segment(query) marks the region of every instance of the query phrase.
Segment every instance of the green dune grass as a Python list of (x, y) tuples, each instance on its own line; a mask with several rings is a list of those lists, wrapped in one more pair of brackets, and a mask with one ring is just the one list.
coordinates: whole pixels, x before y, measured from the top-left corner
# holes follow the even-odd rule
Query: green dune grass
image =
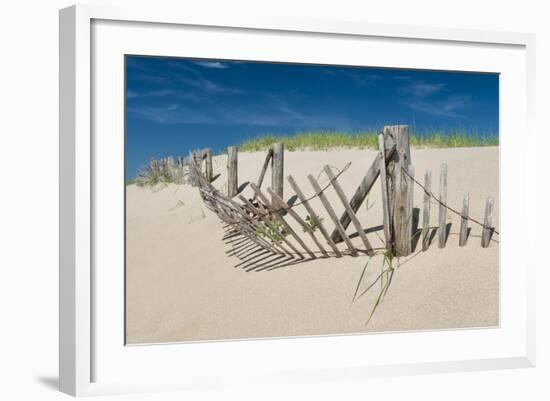
[[(369, 148), (374, 149), (378, 148), (378, 132), (374, 131), (357, 132), (333, 131), (314, 131), (310, 132), (300, 132), (293, 135), (277, 135), (267, 134), (246, 140), (237, 146), (241, 152), (266, 150), (272, 143), (283, 142), (286, 150), (324, 150), (334, 148)], [(474, 133), (457, 131), (448, 133), (434, 131), (416, 134), (412, 134), (410, 139), (412, 147), (441, 148), (490, 146), (498, 146), (498, 135), (479, 135)]]

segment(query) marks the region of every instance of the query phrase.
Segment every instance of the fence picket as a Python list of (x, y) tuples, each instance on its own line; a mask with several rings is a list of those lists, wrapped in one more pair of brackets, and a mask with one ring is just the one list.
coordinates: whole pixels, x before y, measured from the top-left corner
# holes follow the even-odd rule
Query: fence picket
[(469, 194), (465, 194), (463, 201), (463, 205), (461, 217), (460, 235), (459, 240), (459, 246), (463, 247), (466, 245), (468, 236), (468, 226), (469, 204)]
[[(268, 208), (273, 215), (285, 228), (291, 235), (300, 245), (312, 258), (316, 258), (316, 256), (307, 246), (302, 240), (295, 232), (281, 215), (279, 211), (274, 207), (272, 205), (267, 198), (262, 192), (256, 185), (252, 183), (251, 186), (254, 191), (257, 195), (259, 199), (263, 202), (266, 208)], [(295, 248), (293, 249), (300, 253)]]
[[(271, 227), (271, 223), (267, 217), (267, 211), (261, 210), (254, 205), (242, 195), (238, 195), (239, 199), (244, 202), (255, 215), (263, 222), (264, 226), (262, 229), (268, 228), (269, 230)], [(290, 256), (293, 254), (287, 250), (280, 242), (274, 241), (274, 245), (280, 249), (284, 253)], [(288, 242), (284, 237), (281, 242)], [(292, 249), (291, 245), (287, 244), (288, 245)]]
[(368, 240), (366, 235), (359, 221), (354, 212), (350, 206), (347, 198), (345, 194), (328, 165), (325, 165), (324, 168), (325, 173), (329, 179), (333, 188), (337, 194), (356, 229), (362, 241), (365, 246), (367, 254), (371, 256), (373, 255), (372, 246)]
[(381, 185), (381, 189), (383, 209), (383, 220), (385, 244), (386, 250), (392, 251), (393, 247), (392, 240), (392, 234), (390, 210), (391, 210), (388, 194), (388, 186), (386, 166), (384, 134), (380, 134), (378, 138), (379, 149), (379, 153), (378, 157), (379, 161), (379, 166)]
[(429, 169), (425, 174), (424, 192), (423, 213), (423, 218), (422, 241), (422, 250), (425, 251), (429, 248), (430, 234), (430, 217), (431, 195), (431, 172)]
[(284, 200), (277, 195), (271, 188), (268, 188), (267, 191), (272, 196), (272, 200), (290, 214), (291, 218), (292, 216), (304, 230), (304, 231), (308, 233), (319, 249), (323, 255), (328, 256), (327, 252), (322, 245), (317, 239), (312, 229), (292, 208), (288, 206)]
[(447, 163), (442, 163), (440, 167), (440, 189), (439, 198), (440, 199), (439, 210), (438, 246), (440, 248), (444, 248), (446, 244), (447, 236), (446, 219), (447, 221), (447, 208), (444, 206), (447, 202)]
[(318, 196), (330, 217), (333, 221), (336, 227), (347, 246), (353, 256), (357, 256), (357, 250), (352, 243), (345, 231), (345, 229), (342, 225), (333, 209), (318, 183), (314, 177), (310, 174), (308, 175), (308, 179), (314, 190), (317, 195)]
[(283, 143), (276, 143), (272, 145), (273, 152), (272, 159), (272, 184), (271, 188), (279, 197), (283, 198), (284, 180), (284, 147)]
[(227, 186), (227, 194), (229, 198), (233, 197), (237, 194), (238, 190), (238, 152), (237, 147), (233, 146), (228, 147), (227, 166), (228, 173)]
[(492, 220), (493, 206), (494, 202), (492, 198), (488, 197), (486, 201), (485, 213), (484, 222), (484, 227), (482, 233), (481, 247), (486, 248), (489, 246), (492, 233), (493, 229), (492, 224)]
[(314, 223), (319, 229), (327, 242), (337, 257), (342, 256), (341, 252), (331, 238), (324, 226), (321, 220), (315, 211), (310, 205), (303, 193), (295, 181), (293, 177), (289, 175), (287, 179), (294, 191), (297, 195), (300, 200), (301, 204), (305, 207), (310, 217)]

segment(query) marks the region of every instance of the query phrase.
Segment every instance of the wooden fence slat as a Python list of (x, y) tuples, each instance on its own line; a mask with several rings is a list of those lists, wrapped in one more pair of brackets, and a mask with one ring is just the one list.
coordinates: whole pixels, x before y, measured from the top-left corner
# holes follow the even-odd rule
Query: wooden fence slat
[[(262, 229), (266, 227), (271, 229), (271, 224), (267, 217), (266, 218), (267, 212), (258, 208), (243, 196), (238, 194), (239, 199), (244, 202), (255, 215), (263, 222), (264, 226)], [(281, 251), (289, 256), (293, 257), (292, 253), (287, 250), (280, 242), (274, 241), (274, 245), (280, 249)], [(284, 237), (283, 240), (287, 240)]]
[[(367, 196), (379, 175), (380, 171), (380, 165), (381, 155), (377, 155), (360, 183), (360, 184), (350, 201), (350, 206), (353, 211), (356, 212)], [(388, 136), (384, 136), (385, 146), (385, 152), (386, 164), (393, 157), (396, 148), (392, 138)], [(347, 212), (344, 212), (341, 216), (339, 221), (345, 230), (351, 222), (351, 220)], [(331, 235), (332, 240), (336, 243), (340, 242), (343, 239), (338, 230), (335, 228)]]
[(256, 192), (259, 198), (264, 204), (272, 213), (275, 218), (285, 227), (292, 236), (300, 245), (312, 258), (316, 258), (316, 256), (307, 246), (302, 240), (294, 231), (280, 214), (280, 213), (277, 209), (273, 207), (267, 198), (262, 192), (256, 185), (252, 183), (251, 186), (255, 193)]
[(268, 188), (267, 191), (272, 196), (273, 202), (286, 210), (310, 236), (322, 253), (326, 256), (328, 256), (327, 252), (322, 245), (317, 239), (312, 229), (292, 208), (287, 205), (285, 201), (281, 198), (270, 188)]
[(263, 241), (250, 233), (248, 229), (242, 225), (240, 220), (236, 219), (232, 216), (226, 211), (220, 209), (219, 212), (222, 215), (224, 215), (231, 220), (233, 220), (233, 227), (240, 232), (240, 233), (248, 238), (262, 248), (268, 250), (266, 251), (271, 251), (269, 247), (265, 241)]
[(346, 233), (344, 228), (339, 220), (330, 203), (322, 191), (322, 190), (315, 178), (309, 173), (308, 178), (315, 192), (318, 196), (330, 217), (333, 221), (335, 225), (341, 236), (345, 242), (350, 251), (353, 256), (357, 256), (357, 249), (353, 245), (351, 241)]
[(272, 147), (273, 151), (272, 160), (272, 183), (271, 188), (279, 197), (283, 198), (284, 178), (284, 147), (283, 143), (275, 143)]
[(321, 220), (315, 211), (311, 206), (301, 190), (291, 175), (288, 175), (287, 179), (296, 194), (300, 200), (301, 204), (304, 206), (313, 222), (318, 227), (328, 244), (331, 248), (337, 257), (342, 256), (341, 252), (331, 238), (324, 226)]
[[(260, 201), (258, 205), (258, 209), (261, 218), (269, 229), (276, 230), (273, 226), (273, 222), (269, 220), (271, 215), (275, 220), (277, 216), (273, 216), (273, 213), (263, 204)], [(285, 236), (281, 236), (281, 242), (283, 242), (294, 252), (292, 253), (285, 250), (289, 255), (295, 255), (302, 259), (304, 259), (302, 252), (297, 249)], [(281, 243), (278, 244), (282, 247)]]
[(430, 218), (431, 196), (431, 172), (429, 169), (425, 174), (425, 180), (424, 184), (425, 190), (424, 189), (423, 212), (423, 217), (422, 240), (422, 250), (425, 251), (429, 248), (430, 234)]
[(238, 188), (238, 152), (237, 147), (233, 146), (229, 146), (227, 150), (228, 151), (227, 162), (227, 170), (228, 174), (227, 183), (227, 194), (229, 198), (233, 197), (237, 194)]
[(371, 256), (373, 255), (372, 246), (368, 240), (366, 235), (357, 217), (354, 212), (351, 208), (349, 204), (348, 200), (345, 194), (328, 165), (325, 165), (324, 168), (325, 173), (329, 179), (333, 188), (344, 206), (346, 211), (349, 215), (351, 220), (359, 235), (362, 241), (365, 246), (367, 254)]
[(273, 150), (274, 149), (270, 148), (267, 153), (266, 156), (257, 184), (258, 187), (261, 188), (265, 175), (273, 154)]
[(378, 138), (379, 150), (380, 152), (378, 156), (379, 160), (379, 166), (381, 186), (381, 194), (383, 209), (383, 220), (385, 244), (385, 248), (390, 251), (392, 250), (393, 246), (391, 225), (390, 206), (388, 195), (388, 189), (386, 165), (385, 150), (385, 144), (384, 135), (380, 134)]
[(484, 224), (482, 234), (481, 247), (486, 248), (489, 246), (491, 237), (493, 230), (492, 224), (493, 206), (494, 202), (492, 197), (488, 197), (486, 201), (485, 211)]
[[(274, 247), (274, 245), (265, 240), (259, 236), (257, 230), (259, 226), (256, 221), (243, 210), (241, 205), (236, 202), (232, 200), (229, 200), (238, 212), (243, 219), (248, 222), (248, 226), (255, 237), (265, 243), (273, 253), (282, 253)], [(241, 223), (245, 224), (244, 221)]]
[(459, 246), (463, 247), (466, 245), (468, 236), (468, 229), (469, 207), (469, 194), (465, 194), (463, 201), (463, 206), (461, 216), (461, 224), (460, 229)]
[(413, 222), (414, 216), (413, 212), (414, 204), (414, 184), (415, 170), (413, 165), (409, 165), (408, 170), (408, 174), (407, 178), (408, 184), (407, 205), (406, 210), (407, 220), (407, 224), (405, 238), (404, 240), (407, 242), (407, 255), (411, 255), (412, 251), (413, 234), (417, 234), (413, 232)]
[(440, 248), (444, 248), (446, 244), (447, 228), (446, 229), (447, 212), (447, 208), (443, 205), (446, 205), (447, 201), (447, 163), (442, 163), (440, 167), (440, 189), (439, 197), (440, 201), (439, 208), (439, 219), (438, 240), (439, 238), (438, 247)]
[(206, 181), (211, 182), (213, 178), (213, 172), (212, 157), (212, 153), (211, 149), (206, 149), (205, 154), (205, 171)]

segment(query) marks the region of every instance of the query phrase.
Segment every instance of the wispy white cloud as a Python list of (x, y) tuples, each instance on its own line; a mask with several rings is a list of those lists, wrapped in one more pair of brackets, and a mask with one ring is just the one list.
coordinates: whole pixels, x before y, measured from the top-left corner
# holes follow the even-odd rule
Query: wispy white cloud
[(178, 80), (182, 83), (187, 86), (206, 93), (215, 94), (230, 94), (235, 95), (243, 93), (241, 89), (228, 86), (217, 83), (200, 75), (198, 75), (192, 78), (186, 77), (182, 77)]
[[(148, 70), (146, 66), (139, 63), (133, 63), (132, 68), (140, 71), (133, 74), (133, 78), (140, 81), (152, 84), (161, 84), (171, 88), (167, 89), (158, 90), (156, 94), (153, 92), (138, 94), (140, 96), (162, 96), (169, 95), (171, 91), (175, 92), (177, 90), (180, 94), (186, 90), (182, 86), (192, 88), (197, 96), (201, 94), (221, 94), (232, 95), (241, 94), (243, 90), (215, 82), (211, 79), (206, 78), (200, 70), (188, 64), (180, 63), (176, 61), (168, 61), (165, 65), (171, 68), (169, 71), (165, 71), (160, 75)], [(227, 63), (204, 61), (197, 61), (192, 63), (207, 68), (223, 69), (228, 67)]]
[(203, 61), (197, 61), (193, 63), (200, 66), (201, 66), (205, 68), (220, 69), (225, 69), (230, 67), (227, 64), (219, 62)]
[(466, 95), (454, 95), (441, 100), (413, 100), (405, 102), (404, 104), (414, 110), (434, 115), (459, 118), (463, 118), (462, 111), (472, 106), (472, 100), (470, 96)]
[(446, 84), (440, 83), (431, 83), (419, 80), (415, 81), (411, 81), (405, 85), (401, 88), (401, 92), (406, 95), (410, 95), (416, 98), (425, 98), (433, 95), (443, 90)]
[(463, 111), (472, 106), (472, 96), (453, 93), (449, 94), (445, 84), (434, 82), (428, 82), (421, 80), (415, 80), (404, 77), (402, 81), (406, 83), (399, 90), (400, 95), (406, 97), (402, 104), (416, 111), (437, 116), (441, 116), (457, 118), (464, 118)]
[(268, 127), (285, 126), (298, 126), (306, 128), (333, 127), (339, 127), (343, 129), (352, 125), (346, 116), (323, 113), (318, 113), (314, 111), (302, 111), (292, 107), (287, 102), (270, 99), (264, 102), (236, 106), (225, 102), (212, 104), (207, 108), (199, 108), (180, 103), (172, 103), (161, 106), (154, 106), (145, 104), (128, 107), (128, 111), (140, 118), (162, 124), (213, 124), (236, 125), (252, 125)]
[(383, 79), (384, 78), (380, 75), (376, 74), (354, 73), (347, 74), (351, 80), (358, 85), (362, 86), (369, 85), (373, 84)]
[(325, 75), (332, 76), (339, 76), (347, 78), (353, 82), (357, 85), (363, 86), (370, 85), (374, 84), (383, 79), (381, 75), (368, 72), (364, 70), (353, 69), (345, 70), (328, 69), (324, 69), (320, 71)]

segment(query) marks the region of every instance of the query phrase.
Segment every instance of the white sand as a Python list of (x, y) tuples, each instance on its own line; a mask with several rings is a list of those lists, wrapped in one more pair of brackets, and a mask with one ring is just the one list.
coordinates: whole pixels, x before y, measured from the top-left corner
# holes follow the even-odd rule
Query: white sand
[[(466, 247), (458, 247), (459, 217), (448, 211), (448, 222), (453, 223), (446, 248), (438, 249), (436, 236), (428, 252), (415, 252), (414, 257), (402, 258), (386, 297), (366, 327), (365, 323), (378, 293), (379, 285), (355, 303), (351, 302), (363, 267), (368, 260), (367, 256), (322, 259), (271, 269), (247, 270), (236, 266), (241, 260), (225, 253), (232, 247), (222, 241), (222, 225), (216, 216), (203, 206), (196, 187), (173, 185), (154, 191), (133, 186), (127, 186), (127, 342), (136, 343), (310, 335), (375, 331), (416, 330), (493, 326), (499, 323), (499, 246), (496, 241), (484, 250), (480, 245), (481, 228), (471, 223), (472, 231)], [(432, 190), (437, 194), (439, 186), (439, 164), (448, 163), (448, 203), (460, 211), (464, 193), (470, 193), (470, 215), (482, 221), (486, 196), (495, 198), (494, 225), (499, 228), (498, 148), (435, 149), (412, 149), (412, 157), (418, 181), (423, 182), (426, 169), (432, 169)], [(377, 153), (366, 150), (336, 150), (325, 152), (285, 152), (285, 175), (292, 174), (306, 195), (314, 193), (306, 178), (308, 174), (318, 175), (326, 163), (340, 169), (350, 161), (352, 165), (338, 180), (350, 198)], [(364, 203), (357, 215), (365, 229), (383, 224), (378, 180), (368, 198), (369, 211)], [(239, 183), (257, 181), (265, 153), (240, 153), (239, 158)], [(221, 173), (213, 185), (222, 188), (226, 179), (225, 156), (214, 157), (214, 174)], [(382, 267), (382, 256), (370, 260), (366, 282), (372, 282)], [(415, 207), (422, 209), (423, 191), (418, 186), (414, 193)], [(343, 209), (332, 189), (328, 194), (339, 216)], [(438, 205), (433, 202), (430, 225), (437, 226)], [(375, 233), (369, 233), (368, 238), (374, 246), (382, 245)], [(285, 200), (295, 194), (285, 182)], [(323, 210), (318, 199), (311, 202), (319, 214)], [(324, 220), (329, 231), (334, 227), (325, 213)], [(271, 177), (268, 170), (263, 187), (269, 186)], [(304, 217), (308, 214), (300, 205), (296, 210)], [(327, 180), (323, 173), (319, 178), (322, 186)], [(361, 245), (360, 238), (354, 238), (354, 244)], [(242, 193), (250, 198), (250, 188)], [(347, 233), (356, 232), (350, 224)]]

